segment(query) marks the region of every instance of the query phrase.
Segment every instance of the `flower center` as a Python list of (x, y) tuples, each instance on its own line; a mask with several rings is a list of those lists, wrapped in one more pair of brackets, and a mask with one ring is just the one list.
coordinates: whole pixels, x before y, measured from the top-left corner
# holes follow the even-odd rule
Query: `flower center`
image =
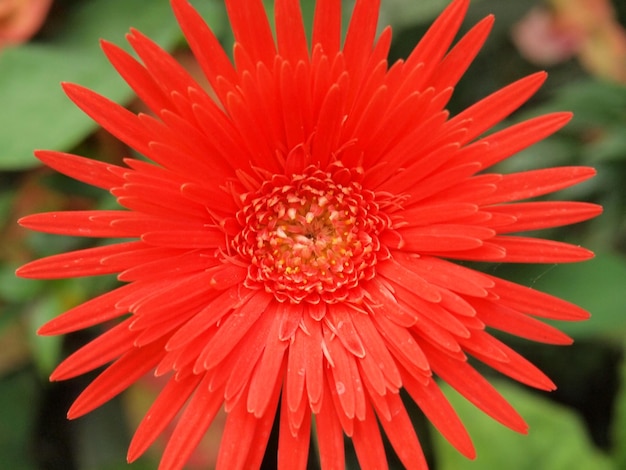
[(350, 172), (344, 168), (334, 172), (323, 172), (311, 167), (302, 174), (293, 176), (275, 175), (257, 191), (244, 195), (244, 206), (236, 216), (243, 228), (233, 241), (233, 245), (240, 255), (250, 261), (246, 286), (263, 288), (281, 301), (317, 303), (321, 300), (330, 303), (346, 299), (361, 280), (372, 279), (380, 245), (377, 235), (388, 226), (388, 220), (380, 211), (373, 192), (363, 189)]

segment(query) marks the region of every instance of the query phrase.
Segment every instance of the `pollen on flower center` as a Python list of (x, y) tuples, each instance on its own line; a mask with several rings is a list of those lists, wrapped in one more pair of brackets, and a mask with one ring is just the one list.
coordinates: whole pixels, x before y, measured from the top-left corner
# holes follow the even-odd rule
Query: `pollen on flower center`
[(381, 215), (373, 192), (365, 190), (353, 179), (344, 167), (341, 172), (324, 172), (310, 167), (301, 175), (290, 176), (276, 175), (264, 183), (259, 190), (244, 196), (244, 207), (238, 214), (238, 220), (243, 228), (233, 241), (234, 248), (250, 262), (246, 285), (261, 287), (281, 301), (336, 302), (347, 298), (360, 281), (373, 277), (380, 245), (377, 235), (388, 226), (387, 219)]

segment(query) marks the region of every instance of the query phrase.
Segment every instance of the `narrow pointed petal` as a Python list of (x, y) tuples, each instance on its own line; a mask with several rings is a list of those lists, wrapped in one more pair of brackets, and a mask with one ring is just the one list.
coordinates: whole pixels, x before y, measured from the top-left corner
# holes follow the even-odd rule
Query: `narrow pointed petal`
[(422, 73), (427, 77), (446, 53), (458, 31), (469, 5), (469, 0), (453, 0), (448, 6), (439, 16), (435, 21), (407, 59), (406, 64), (411, 67), (415, 67), (419, 64), (425, 64), (426, 66)]
[(331, 468), (345, 465), (345, 455), (342, 430), (331, 396), (331, 392), (328, 388), (328, 384), (325, 383), (324, 392), (324, 397), (321, 403), (321, 409), (316, 415), (316, 428), (319, 450), (320, 463), (322, 468)]
[(368, 56), (373, 46), (376, 31), (380, 0), (357, 0), (351, 18), (344, 44), (343, 49), (348, 69), (358, 78), (366, 62)]
[(98, 376), (77, 398), (68, 412), (68, 418), (75, 419), (91, 411), (116, 396), (135, 382), (141, 377), (156, 366), (163, 354), (164, 341), (160, 341), (143, 348), (137, 348), (125, 354)]
[[(223, 399), (219, 394), (207, 393), (207, 383), (210, 376), (206, 375), (197, 386), (174, 431), (168, 442), (159, 465), (159, 470), (182, 469), (185, 465), (191, 454), (214, 419), (222, 405)], [(140, 449), (142, 438), (148, 441), (153, 436), (140, 434), (136, 446)], [(173, 408), (163, 411), (170, 414), (175, 408), (175, 403), (171, 403)], [(153, 430), (144, 425), (147, 433)]]
[(116, 137), (121, 140), (141, 154), (148, 156), (150, 152), (148, 144), (154, 138), (142, 124), (136, 115), (110, 100), (88, 89), (78, 85), (66, 83), (63, 86), (64, 90), (70, 99), (81, 109), (94, 120)]
[(172, 4), (173, 10), (189, 44), (204, 73), (214, 90), (220, 90), (217, 86), (217, 77), (220, 76), (231, 82), (237, 82), (236, 73), (228, 57), (224, 51), (219, 41), (195, 9), (193, 9), (187, 0), (172, 0)]
[(468, 128), (468, 133), (466, 138), (466, 142), (478, 136), (497, 123), (501, 121), (525, 102), (537, 91), (547, 78), (546, 72), (538, 72), (534, 74), (517, 81), (498, 91), (462, 112), (449, 121), (449, 126), (469, 120), (469, 125), (463, 126)]
[(108, 190), (123, 183), (123, 176), (127, 170), (121, 167), (106, 163), (66, 153), (60, 152), (41, 150), (35, 151), (35, 156), (46, 165), (74, 179), (93, 186)]
[(286, 400), (282, 400), (282, 405), (280, 413), (280, 424), (277, 461), (277, 466), (278, 470), (282, 470), (301, 469), (306, 468), (308, 457), (310, 441), (311, 425), (311, 412), (307, 410), (304, 421), (295, 435), (290, 429), (290, 423), (288, 422), (290, 413)]
[(537, 291), (531, 288), (510, 282), (503, 279), (492, 277), (496, 284), (494, 292), (499, 298), (498, 302), (524, 313), (546, 318), (569, 321), (581, 321), (589, 318), (590, 314), (582, 308), (564, 300), (555, 297), (548, 294)]
[(429, 380), (426, 386), (415, 380), (410, 374), (403, 374), (403, 382), (408, 392), (428, 418), (442, 435), (461, 453), (468, 458), (473, 459), (477, 455), (470, 437), (458, 416), (434, 380)]
[(590, 250), (577, 246), (565, 243), (548, 240), (544, 240), (522, 237), (507, 236), (505, 237), (494, 237), (491, 241), (506, 250), (506, 256), (501, 260), (509, 262), (538, 263), (553, 263), (576, 262), (592, 259), (594, 255)]
[(398, 394), (389, 394), (385, 396), (391, 411), (391, 418), (387, 419), (379, 415), (380, 422), (399, 458), (407, 470), (427, 470), (428, 466), (418, 439), (407, 412)]
[(435, 73), (433, 74), (434, 82), (432, 86), (437, 89), (443, 89), (455, 86), (476, 56), (482, 47), (493, 26), (495, 18), (491, 15), (482, 20), (471, 29), (450, 51), (440, 63)]
[(514, 335), (535, 341), (551, 344), (559, 344), (564, 345), (571, 344), (573, 340), (568, 336), (559, 330), (536, 319), (496, 302), (479, 299), (476, 299), (471, 302), (480, 312), (480, 318), (486, 325)]
[(118, 244), (86, 249), (55, 255), (28, 263), (17, 270), (17, 274), (22, 277), (29, 278), (40, 278), (57, 279), (86, 276), (102, 275), (115, 273), (117, 271), (102, 263), (102, 259), (113, 254), (122, 253), (130, 250), (138, 245), (138, 242), (127, 242)]
[[(182, 380), (170, 379), (157, 398), (143, 418), (134, 434), (133, 438), (129, 446), (127, 457), (129, 462), (133, 462), (143, 454), (172, 421), (177, 414), (195, 390), (203, 388), (201, 380), (202, 376), (191, 375)], [(206, 410), (204, 410), (206, 418)]]
[(275, 4), (275, 18), (278, 52), (282, 57), (292, 63), (296, 63), (301, 60), (305, 60), (308, 56), (307, 45), (299, 0), (277, 0)]
[(602, 212), (602, 208), (596, 204), (573, 202), (561, 202), (552, 201), (548, 202), (535, 202), (504, 205), (496, 206), (489, 209), (492, 212), (511, 215), (515, 217), (516, 223), (498, 229), (499, 233), (519, 232), (540, 229), (555, 227), (577, 223), (597, 216)]
[(356, 420), (353, 439), (355, 449), (360, 463), (363, 470), (383, 470), (388, 469), (387, 460), (378, 424), (372, 408), (368, 406), (366, 410), (366, 416), (364, 420)]
[(117, 325), (76, 351), (59, 364), (50, 376), (50, 381), (57, 381), (69, 379), (93, 370), (114, 360), (133, 349), (133, 343), (138, 333), (130, 330), (129, 325), (132, 320), (128, 319)]
[(495, 389), (488, 381), (466, 362), (458, 361), (436, 352), (425, 342), (422, 346), (429, 356), (434, 372), (449, 384), (474, 405), (497, 421), (517, 432), (526, 433), (529, 428), (521, 417), (512, 407)]
[(333, 57), (339, 51), (341, 26), (341, 3), (334, 0), (320, 0), (316, 2), (312, 41), (313, 44), (320, 44), (327, 55)]
[(226, 5), (232, 28), (237, 42), (243, 45), (253, 57), (255, 62), (260, 61), (270, 66), (276, 53), (273, 36), (268, 22), (265, 10), (260, 0), (227, 0)]

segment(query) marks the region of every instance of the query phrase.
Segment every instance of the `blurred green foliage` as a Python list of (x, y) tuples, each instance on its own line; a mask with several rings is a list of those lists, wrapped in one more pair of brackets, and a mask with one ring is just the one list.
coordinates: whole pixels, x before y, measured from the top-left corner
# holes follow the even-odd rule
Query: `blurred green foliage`
[[(90, 332), (59, 338), (42, 338), (35, 335), (38, 326), (59, 313), (114, 286), (115, 279), (107, 278), (40, 282), (17, 280), (12, 273), (19, 264), (45, 255), (88, 246), (92, 241), (27, 233), (14, 225), (17, 217), (33, 212), (111, 206), (110, 197), (41, 168), (31, 154), (35, 147), (77, 152), (107, 161), (127, 151), (100, 130), (65, 98), (60, 88), (60, 81), (77, 82), (122, 103), (131, 103), (131, 93), (100, 52), (97, 39), (104, 38), (121, 45), (128, 27), (136, 27), (170, 50), (182, 51), (185, 45), (165, 0), (57, 0), (43, 31), (30, 43), (0, 51), (0, 212), (2, 220), (0, 254), (0, 464), (13, 470), (55, 469), (102, 470), (156, 468), (155, 453), (128, 467), (123, 461), (137, 411), (136, 400), (118, 399), (77, 422), (65, 422), (65, 411), (89, 378), (50, 385), (46, 378), (60, 358), (90, 338)], [(626, 129), (626, 86), (589, 75), (574, 58), (548, 67), (551, 78), (535, 99), (511, 119), (518, 120), (550, 110), (573, 110), (576, 117), (564, 131), (499, 165), (502, 172), (557, 165), (595, 165), (598, 177), (554, 197), (597, 202), (605, 206), (605, 213), (595, 221), (546, 233), (551, 238), (584, 245), (598, 252), (596, 260), (576, 265), (550, 266), (493, 265), (485, 268), (490, 272), (570, 300), (589, 310), (593, 316), (589, 322), (557, 325), (578, 341), (571, 349), (515, 343), (517, 348), (548, 372), (561, 389), (555, 395), (537, 394), (499, 380), (498, 386), (531, 425), (530, 436), (518, 436), (504, 429), (451, 393), (451, 399), (473, 436), (480, 457), (474, 462), (463, 459), (431, 429), (433, 468), (443, 470), (497, 468), (516, 470), (536, 468), (563, 469), (590, 468), (602, 470), (626, 468), (626, 363), (624, 359), (626, 328)], [(450, 108), (455, 112), (537, 68), (519, 55), (509, 36), (515, 23), (542, 0), (503, 2), (499, 0), (473, 0), (467, 24), (472, 24), (489, 12), (496, 12), (497, 24), (484, 50), (458, 87)], [(394, 25), (393, 57), (405, 57), (447, 0), (382, 0), (382, 22)], [(220, 0), (192, 1), (226, 44), (232, 40)], [(305, 15), (311, 18), (313, 1), (303, 0)], [(148, 386), (143, 396), (152, 396)]]

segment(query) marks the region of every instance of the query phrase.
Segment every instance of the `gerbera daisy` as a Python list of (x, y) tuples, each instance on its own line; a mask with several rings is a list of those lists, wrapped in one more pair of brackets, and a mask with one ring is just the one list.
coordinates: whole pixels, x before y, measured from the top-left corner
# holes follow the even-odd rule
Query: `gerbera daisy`
[(61, 363), (50, 378), (61, 381), (110, 364), (80, 395), (68, 412), (71, 419), (93, 410), (150, 372), (169, 380), (136, 431), (128, 453), (129, 462), (137, 459), (178, 415), (178, 421), (164, 451), (160, 469), (181, 468), (221, 408), (228, 413), (216, 467), (223, 469), (259, 467), (276, 413), (280, 415), (278, 466), (283, 469), (304, 468), (314, 427), (322, 469), (344, 468), (344, 434), (352, 439), (362, 468), (387, 467), (379, 424), (407, 469), (427, 468), (419, 442), (399, 393), (404, 388), (438, 430), (465, 456), (475, 457), (471, 439), (435, 381), (441, 378), (495, 420), (519, 432), (526, 432), (525, 421), (467, 361), (469, 355), (522, 383), (549, 391), (556, 387), (543, 373), (488, 332), (487, 327), (545, 343), (569, 344), (569, 337), (536, 319), (583, 320), (589, 314), (570, 303), (458, 264), (457, 260), (546, 263), (575, 262), (593, 257), (586, 248), (511, 233), (582, 222), (601, 213), (597, 205), (575, 202), (519, 202), (574, 185), (595, 175), (590, 167), (563, 167), (503, 175), (485, 170), (558, 130), (570, 120), (568, 112), (544, 115), (483, 136), (526, 101), (546, 79), (544, 72), (527, 76), (452, 117), (446, 110), (453, 88), (480, 49), (494, 20), (484, 18), (451, 48), (470, 1), (453, 0), (406, 60), (387, 63), (391, 29), (376, 35), (379, 0), (357, 0), (343, 45), (341, 41), (341, 1), (317, 0), (309, 48), (298, 0), (275, 0), (275, 40), (260, 0), (225, 0), (235, 38), (233, 65), (200, 15), (184, 0), (172, 0), (173, 11), (215, 95), (210, 94), (154, 42), (133, 29), (127, 38), (141, 61), (106, 41), (101, 45), (110, 61), (152, 113), (136, 114), (81, 86), (64, 83), (66, 94), (95, 121), (149, 160), (127, 159), (124, 167), (52, 151), (37, 151), (38, 158), (50, 167), (81, 181), (110, 191), (123, 210), (60, 212), (32, 215), (19, 221), (26, 228), (57, 234), (126, 239), (118, 243), (53, 256), (24, 265), (17, 274), (30, 278), (58, 278), (116, 273), (124, 285), (72, 309), (41, 327), (40, 334), (59, 335), (119, 318), (119, 322)]

